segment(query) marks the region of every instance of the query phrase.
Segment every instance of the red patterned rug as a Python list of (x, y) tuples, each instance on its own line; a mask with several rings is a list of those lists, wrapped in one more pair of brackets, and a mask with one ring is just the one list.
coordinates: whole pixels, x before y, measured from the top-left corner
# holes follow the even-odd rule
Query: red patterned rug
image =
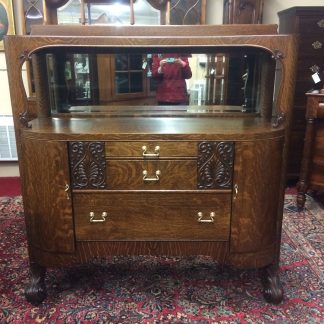
[(44, 303), (38, 307), (32, 306), (25, 301), (23, 293), (24, 287), (28, 280), (28, 260), (21, 197), (0, 199), (0, 323), (200, 323), (323, 323), (324, 302), (323, 283), (323, 225), (324, 211), (314, 199), (308, 197), (305, 212), (296, 212), (295, 195), (288, 192), (286, 196), (285, 205), (280, 275), (285, 292), (284, 302), (276, 306), (265, 303), (262, 297), (260, 284), (257, 271), (239, 271), (229, 267), (221, 268), (210, 258), (201, 256), (184, 258), (150, 257), (118, 257), (96, 260), (91, 264), (65, 269), (48, 270), (46, 281), (48, 289), (48, 297)]

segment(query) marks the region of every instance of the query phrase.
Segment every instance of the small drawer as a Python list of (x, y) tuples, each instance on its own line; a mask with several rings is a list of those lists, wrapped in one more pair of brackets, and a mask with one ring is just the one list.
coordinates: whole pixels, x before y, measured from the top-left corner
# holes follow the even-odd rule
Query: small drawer
[(105, 147), (105, 153), (107, 158), (120, 158), (124, 157), (127, 158), (132, 157), (136, 158), (151, 159), (165, 158), (176, 157), (197, 157), (197, 143), (193, 142), (151, 142), (153, 141), (146, 142), (106, 142)]
[[(317, 37), (314, 35), (310, 35), (312, 36), (300, 38), (300, 42), (299, 46), (300, 48), (300, 52), (299, 59), (303, 58), (303, 65), (305, 66), (304, 62), (304, 58), (311, 61), (316, 62), (316, 61), (321, 62), (322, 60), (323, 55), (324, 51), (324, 39), (323, 35)], [(323, 33), (324, 35), (324, 31), (323, 29)]]
[(300, 32), (304, 35), (306, 34), (310, 34), (314, 35), (315, 34), (322, 35), (324, 31), (324, 14), (319, 14), (321, 15), (308, 17), (303, 17), (300, 19), (299, 28)]
[(163, 160), (155, 161), (121, 160), (107, 160), (106, 171), (106, 185), (107, 189), (122, 190), (192, 190), (197, 189), (197, 160)]
[(76, 239), (80, 241), (88, 240), (95, 241), (113, 241), (117, 240), (132, 241), (190, 240), (209, 241), (229, 241), (230, 223), (231, 195), (227, 193), (214, 194), (180, 193), (124, 193), (103, 193), (99, 194), (83, 193), (75, 193), (73, 197)]

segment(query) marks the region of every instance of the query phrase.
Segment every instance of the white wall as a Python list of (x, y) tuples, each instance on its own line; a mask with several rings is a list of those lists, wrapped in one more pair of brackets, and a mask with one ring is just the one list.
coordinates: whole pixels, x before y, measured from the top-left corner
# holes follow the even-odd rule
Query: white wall
[(5, 60), (5, 56), (4, 52), (0, 52), (0, 90), (1, 94), (0, 111), (0, 115), (11, 115), (11, 103), (10, 99), (8, 82), (7, 73), (7, 69)]

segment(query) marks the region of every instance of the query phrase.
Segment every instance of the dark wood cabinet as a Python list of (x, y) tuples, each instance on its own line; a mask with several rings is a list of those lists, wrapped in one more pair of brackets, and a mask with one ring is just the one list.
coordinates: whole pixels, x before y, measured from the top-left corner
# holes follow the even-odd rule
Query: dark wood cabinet
[(292, 120), (290, 140), (290, 146), (288, 158), (288, 176), (292, 179), (297, 179), (300, 173), (300, 169), (303, 150), (303, 143), (306, 125), (305, 115), (306, 111), (306, 98), (305, 93), (313, 89), (318, 89), (322, 87), (322, 83), (315, 84), (312, 78), (313, 73), (312, 69), (317, 66), (321, 73), (324, 69), (324, 6), (319, 7), (295, 7), (287, 9), (278, 13), (279, 17), (279, 32), (284, 34), (289, 33), (293, 33), (299, 35), (298, 56), (298, 61), (296, 65), (296, 78), (294, 98), (294, 105), (292, 111)]
[[(239, 268), (259, 268), (263, 274), (264, 295), (267, 301), (278, 304), (284, 296), (278, 275), (281, 225), (283, 211), (286, 150), (291, 101), (291, 87), (295, 57), (295, 40), (293, 36), (271, 34), (275, 26), (259, 26), (257, 35), (251, 35), (249, 27), (231, 26), (160, 27), (150, 30), (143, 28), (76, 27), (70, 31), (70, 36), (61, 36), (65, 29), (53, 27), (51, 35), (16, 36), (6, 37), (5, 44), (22, 182), (30, 261), (31, 281), (26, 290), (26, 299), (35, 304), (42, 302), (46, 296), (45, 277), (46, 268), (62, 266), (91, 261), (94, 257), (119, 254), (188, 255), (203, 254), (211, 256), (222, 264), (230, 264)], [(241, 105), (168, 106), (150, 106), (78, 105), (61, 113), (46, 96), (52, 90), (59, 91), (66, 84), (52, 81), (53, 69), (46, 65), (47, 60), (63, 51), (67, 54), (91, 51), (92, 55), (113, 55), (120, 46), (127, 53), (175, 52), (200, 53), (246, 53), (247, 49), (255, 58), (254, 65), (264, 67), (251, 85), (256, 100), (256, 110), (243, 113)], [(30, 114), (21, 77), (21, 63), (25, 60), (33, 60), (36, 89), (37, 110)], [(275, 107), (267, 98), (272, 98), (275, 92), (274, 69), (280, 70), (282, 75)]]

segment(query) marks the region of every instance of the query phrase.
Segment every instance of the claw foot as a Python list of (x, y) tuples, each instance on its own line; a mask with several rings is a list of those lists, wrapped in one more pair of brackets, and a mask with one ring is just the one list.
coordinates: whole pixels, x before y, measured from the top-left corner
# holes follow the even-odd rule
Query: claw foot
[(36, 264), (31, 264), (30, 268), (31, 272), (31, 278), (30, 282), (26, 288), (25, 291), (25, 297), (28, 302), (35, 306), (39, 305), (47, 296), (46, 288), (45, 283), (45, 278), (46, 268), (43, 267)]
[(266, 301), (273, 304), (279, 304), (283, 299), (283, 289), (277, 272), (272, 266), (268, 266), (262, 270), (261, 278), (263, 287), (263, 295)]

